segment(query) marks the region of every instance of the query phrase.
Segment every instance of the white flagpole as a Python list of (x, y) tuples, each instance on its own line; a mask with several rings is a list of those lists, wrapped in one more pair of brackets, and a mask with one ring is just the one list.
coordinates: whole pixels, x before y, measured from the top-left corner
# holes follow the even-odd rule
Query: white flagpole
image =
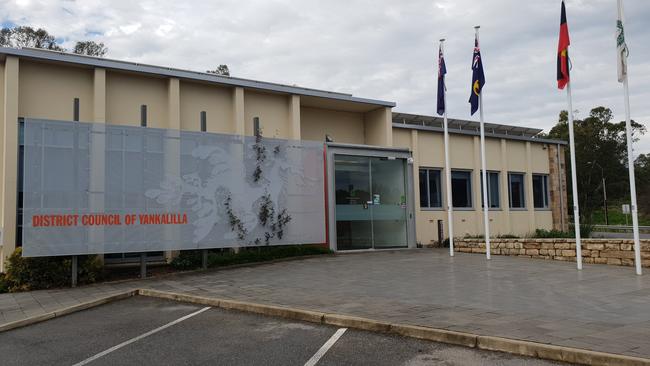
[[(630, 108), (628, 78), (627, 71), (627, 67), (623, 67), (622, 71), (623, 81), (625, 107), (626, 127), (626, 134), (629, 176), (630, 183), (631, 209), (633, 226), (635, 259), (636, 274), (641, 276), (642, 270), (640, 251), (640, 245), (639, 228), (637, 206), (636, 187), (634, 165), (634, 159), (632, 143)], [(621, 27), (624, 20), (622, 0), (618, 0), (618, 5), (619, 19), (621, 22)], [(622, 54), (617, 62), (624, 62), (627, 55)], [(625, 52), (625, 50), (619, 50), (619, 52)]]
[[(449, 255), (453, 257), (454, 255), (454, 242), (453, 219), (453, 208), (451, 184), (451, 170), (449, 148), (449, 140), (448, 127), (447, 110), (446, 91), (443, 96), (445, 108), (443, 113), (444, 125), (444, 137), (445, 159), (446, 192), (447, 204), (447, 216), (449, 235)], [(440, 39), (440, 47), (444, 56), (444, 43), (445, 39)]]
[(573, 213), (574, 211), (574, 227), (576, 243), (576, 251), (577, 269), (582, 270), (581, 236), (580, 229), (579, 206), (578, 197), (575, 152), (574, 133), (574, 129), (571, 88), (571, 79), (567, 84), (568, 115), (568, 121), (570, 144), (570, 154), (572, 177)]
[[(481, 153), (482, 175), (482, 202), (483, 206), (484, 228), (486, 247), (486, 258), (491, 260), (491, 246), (490, 241), (489, 218), (488, 192), (487, 187), (488, 183), (487, 178), (485, 144), (484, 121), (482, 94), (482, 89), (479, 95), (479, 103), (480, 125), (480, 139)], [(476, 39), (480, 48), (479, 33), (480, 26), (475, 26)]]

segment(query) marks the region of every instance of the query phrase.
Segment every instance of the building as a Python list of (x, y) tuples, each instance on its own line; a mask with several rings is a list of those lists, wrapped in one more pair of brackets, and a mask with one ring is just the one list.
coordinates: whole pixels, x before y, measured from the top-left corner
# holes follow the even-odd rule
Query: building
[[(258, 120), (265, 137), (323, 142), (327, 149), (326, 240), (334, 250), (416, 246), (438, 243), (438, 220), (445, 222), (444, 145), (440, 118), (392, 112), (393, 102), (361, 98), (346, 94), (120, 61), (41, 50), (0, 48), (0, 132), (0, 221), (2, 229), (1, 264), (21, 242), (22, 210), (22, 179), (19, 170), (20, 142), (20, 120), (31, 119), (89, 122), (110, 125), (123, 125), (253, 136)], [(564, 142), (535, 137), (541, 130), (488, 124), (486, 142), (491, 230), (493, 235), (526, 234), (538, 228), (566, 229), (566, 191), (564, 163)], [(482, 234), (480, 178), (480, 155), (477, 122), (451, 120), (450, 125), (450, 142), (455, 228), (455, 236)]]

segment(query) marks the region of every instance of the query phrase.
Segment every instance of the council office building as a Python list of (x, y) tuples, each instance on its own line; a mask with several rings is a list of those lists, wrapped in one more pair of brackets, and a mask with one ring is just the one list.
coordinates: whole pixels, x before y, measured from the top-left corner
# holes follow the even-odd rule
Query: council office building
[[(442, 121), (436, 117), (391, 112), (396, 103), (332, 92), (155, 66), (34, 49), (0, 48), (0, 109), (1, 131), (0, 184), (1, 266), (17, 245), (32, 255), (106, 254), (107, 260), (128, 258), (128, 252), (150, 252), (161, 256), (178, 249), (228, 247), (247, 245), (321, 243), (336, 251), (408, 247), (435, 244), (447, 235), (445, 191), (452, 188), (455, 236), (475, 235), (483, 233), (478, 123), (469, 121), (449, 120), (451, 167), (445, 167)], [(532, 233), (537, 228), (567, 230), (564, 142), (536, 137), (541, 130), (486, 123), (487, 184), (491, 232), (495, 235)], [(445, 169), (451, 169), (452, 187), (445, 187)], [(273, 221), (273, 233), (262, 235), (268, 219)]]

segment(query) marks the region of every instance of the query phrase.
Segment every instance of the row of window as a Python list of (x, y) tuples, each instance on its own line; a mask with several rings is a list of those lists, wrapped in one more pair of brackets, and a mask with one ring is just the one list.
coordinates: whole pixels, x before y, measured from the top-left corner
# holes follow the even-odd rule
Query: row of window
[[(422, 168), (419, 171), (420, 199), (420, 208), (442, 208), (442, 169)], [(454, 208), (472, 208), (472, 172), (467, 170), (451, 170), (452, 203)], [(508, 173), (508, 187), (509, 207), (513, 209), (526, 209), (525, 178), (525, 173)], [(544, 209), (549, 207), (549, 196), (548, 175), (542, 174), (532, 174), (534, 208)], [(500, 209), (500, 172), (490, 171), (487, 174), (488, 208)], [(481, 205), (483, 200), (483, 179), (481, 173)]]

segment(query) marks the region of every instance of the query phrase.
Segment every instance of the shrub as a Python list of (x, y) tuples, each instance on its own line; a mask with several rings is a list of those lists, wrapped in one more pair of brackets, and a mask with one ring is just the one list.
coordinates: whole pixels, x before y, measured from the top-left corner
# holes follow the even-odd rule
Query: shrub
[[(553, 229), (554, 230), (537, 229), (532, 236), (534, 238), (574, 238), (575, 236), (574, 231), (567, 232)], [(586, 224), (582, 224), (584, 225), (580, 225), (580, 233), (582, 238), (586, 238), (590, 237), (593, 229), (593, 226)]]
[[(56, 287), (62, 287), (70, 285), (72, 262), (69, 256), (61, 257), (22, 257), (22, 248), (17, 248), (7, 260), (7, 270), (4, 281), (10, 292), (35, 290), (40, 289), (46, 289)], [(78, 283), (83, 284), (92, 283), (100, 279), (102, 275), (102, 264), (97, 256), (91, 256), (79, 256), (78, 267)]]
[[(208, 267), (218, 267), (239, 264), (261, 262), (283, 258), (332, 253), (329, 249), (321, 246), (307, 245), (293, 245), (291, 246), (248, 247), (242, 249), (237, 253), (229, 251), (208, 253)], [(199, 268), (202, 263), (202, 259), (201, 250), (188, 250), (186, 251), (181, 251), (180, 255), (172, 260), (171, 264), (175, 269), (185, 270)]]
[(9, 292), (9, 286), (6, 280), (6, 276), (4, 273), (0, 273), (0, 294)]
[(516, 239), (520, 238), (519, 236), (512, 234), (499, 234), (501, 235), (497, 235), (496, 238), (501, 239)]

